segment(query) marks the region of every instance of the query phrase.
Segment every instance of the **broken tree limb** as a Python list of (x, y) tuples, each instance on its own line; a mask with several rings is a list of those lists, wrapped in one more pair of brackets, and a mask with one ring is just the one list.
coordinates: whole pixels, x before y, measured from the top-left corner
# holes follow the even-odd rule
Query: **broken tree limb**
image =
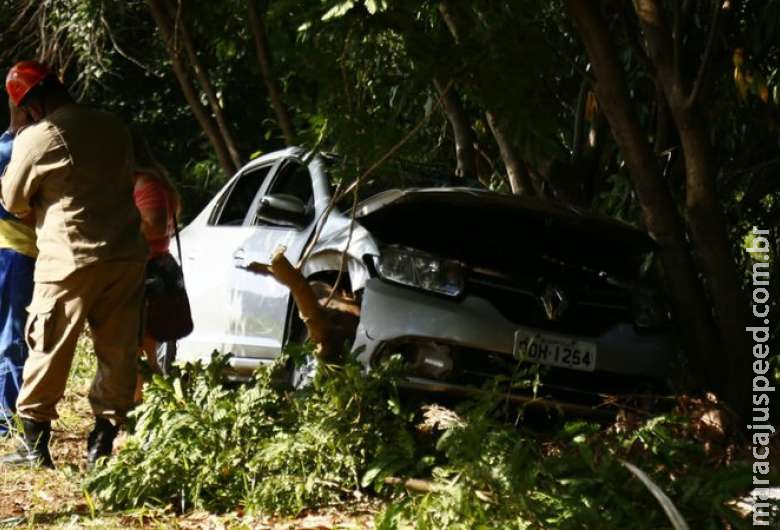
[[(413, 478), (406, 479), (392, 476), (384, 478), (384, 484), (394, 486), (401, 485), (406, 489), (413, 492), (422, 493), (437, 493), (447, 489), (445, 485), (428, 480)], [(475, 495), (484, 502), (493, 504), (497, 504), (498, 500), (494, 493), (480, 490), (476, 490)]]
[(408, 490), (421, 493), (433, 493), (441, 491), (443, 489), (441, 485), (431, 481), (427, 480), (411, 478), (407, 479), (392, 476), (384, 478), (384, 483), (388, 485), (403, 485)]
[(324, 307), (324, 303), (330, 295), (329, 289), (320, 287), (322, 282), (310, 282), (304, 277), (299, 269), (293, 266), (285, 256), (286, 247), (280, 247), (275, 250), (268, 265), (253, 262), (246, 267), (254, 273), (271, 275), (280, 283), (288, 287), (298, 310), (300, 318), (306, 327), (309, 340), (315, 344), (314, 354), (319, 360), (331, 362), (339, 359), (347, 342), (354, 338), (359, 314), (359, 306), (354, 300), (343, 296), (336, 299), (330, 307)]
[(301, 319), (309, 331), (309, 338), (317, 345), (323, 344), (327, 338), (326, 328), (327, 324), (324, 310), (319, 304), (314, 291), (298, 269), (291, 264), (284, 254), (286, 248), (278, 247), (271, 257), (270, 265), (263, 265), (254, 263), (250, 264), (249, 269), (255, 272), (263, 273), (267, 271), (278, 281), (289, 288), (300, 314)]

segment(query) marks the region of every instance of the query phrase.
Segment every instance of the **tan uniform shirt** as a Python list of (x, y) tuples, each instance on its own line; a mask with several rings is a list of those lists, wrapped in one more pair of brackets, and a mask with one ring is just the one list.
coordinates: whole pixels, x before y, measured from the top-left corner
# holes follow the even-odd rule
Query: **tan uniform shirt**
[(1, 181), (0, 200), (8, 211), (20, 217), (34, 210), (36, 219), (37, 244), (39, 252), (35, 272), (35, 282), (58, 282), (78, 269), (97, 262), (116, 261), (146, 261), (147, 248), (140, 231), (140, 218), (133, 202), (132, 165), (132, 146), (129, 132), (117, 116), (71, 103), (57, 109), (40, 122), (26, 128), (17, 135), (10, 163)]

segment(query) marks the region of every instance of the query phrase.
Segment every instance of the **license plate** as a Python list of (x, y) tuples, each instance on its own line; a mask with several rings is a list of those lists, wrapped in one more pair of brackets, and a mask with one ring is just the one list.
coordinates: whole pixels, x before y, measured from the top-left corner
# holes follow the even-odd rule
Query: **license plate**
[(589, 342), (562, 336), (530, 332), (518, 329), (515, 333), (514, 348), (514, 356), (519, 360), (535, 363), (584, 371), (595, 371), (597, 350), (596, 344)]

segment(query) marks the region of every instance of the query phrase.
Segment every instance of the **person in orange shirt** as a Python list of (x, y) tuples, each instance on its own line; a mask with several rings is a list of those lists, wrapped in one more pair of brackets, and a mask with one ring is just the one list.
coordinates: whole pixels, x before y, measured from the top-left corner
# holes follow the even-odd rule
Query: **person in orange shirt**
[[(180, 196), (170, 179), (166, 168), (157, 161), (145, 137), (136, 129), (131, 129), (135, 161), (134, 182), (134, 200), (141, 217), (141, 229), (149, 247), (149, 261), (168, 254), (175, 223), (180, 211)], [(161, 372), (156, 357), (157, 342), (147, 333), (143, 338), (142, 349), (150, 366), (157, 372)], [(143, 380), (139, 373), (135, 398), (137, 403), (141, 401)]]

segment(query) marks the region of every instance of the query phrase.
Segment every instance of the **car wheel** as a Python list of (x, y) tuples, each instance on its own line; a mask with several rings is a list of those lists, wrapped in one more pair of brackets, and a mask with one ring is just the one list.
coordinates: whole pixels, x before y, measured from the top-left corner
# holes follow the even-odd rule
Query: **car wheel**
[(313, 382), (317, 367), (318, 360), (311, 355), (307, 355), (303, 364), (293, 366), (290, 378), (290, 384), (294, 390), (298, 390), (309, 387)]

